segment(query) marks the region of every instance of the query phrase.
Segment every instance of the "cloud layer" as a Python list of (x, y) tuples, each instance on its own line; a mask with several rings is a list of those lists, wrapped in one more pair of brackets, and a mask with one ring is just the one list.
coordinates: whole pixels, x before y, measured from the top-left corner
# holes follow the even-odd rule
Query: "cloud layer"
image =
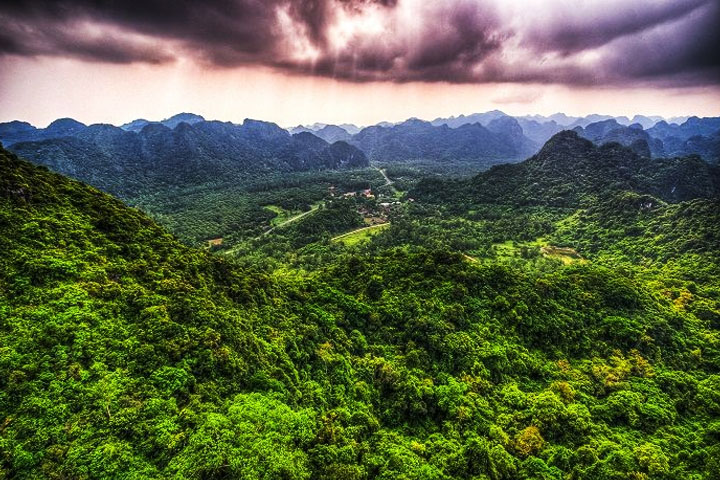
[(719, 34), (720, 4), (717, 0), (607, 0), (600, 2), (568, 0), (531, 0), (512, 2), (481, 0), (267, 0), (150, 0), (117, 2), (109, 0), (21, 1), (7, 0), (0, 5), (0, 55), (71, 57), (93, 62), (159, 64), (182, 60), (219, 68), (259, 65), (310, 75), (318, 75), (354, 81), (444, 81), (456, 83), (531, 82), (577, 85), (630, 85), (644, 82), (671, 86), (717, 85), (720, 78)]

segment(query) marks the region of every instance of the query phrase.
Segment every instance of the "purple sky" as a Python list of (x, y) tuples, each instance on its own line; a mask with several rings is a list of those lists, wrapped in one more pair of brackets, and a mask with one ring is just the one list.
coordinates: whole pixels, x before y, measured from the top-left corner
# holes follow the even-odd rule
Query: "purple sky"
[(156, 118), (191, 109), (210, 117), (237, 121), (247, 116), (272, 120), (285, 125), (302, 122), (323, 121), (369, 123), (383, 119), (394, 120), (413, 115), (427, 118), (499, 108), (512, 113), (585, 113), (685, 115), (720, 115), (720, 3), (716, 0), (538, 0), (516, 1), (464, 0), (208, 0), (201, 2), (185, 0), (110, 1), (106, 0), (22, 1), (5, 0), (0, 6), (0, 120), (19, 118), (41, 124), (68, 114), (85, 121), (123, 122), (137, 117)]

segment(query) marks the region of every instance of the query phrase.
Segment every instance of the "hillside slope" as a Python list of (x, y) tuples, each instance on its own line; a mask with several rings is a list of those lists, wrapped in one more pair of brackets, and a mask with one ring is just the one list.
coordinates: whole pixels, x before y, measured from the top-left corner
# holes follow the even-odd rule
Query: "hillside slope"
[(612, 192), (627, 191), (652, 195), (667, 202), (677, 202), (697, 198), (712, 198), (720, 195), (720, 170), (696, 156), (654, 159), (639, 155), (631, 148), (613, 142), (597, 146), (572, 131), (563, 131), (551, 138), (536, 155), (520, 163), (499, 165), (467, 181), (451, 183), (434, 180), (427, 180), (419, 183), (411, 195), (433, 201), (459, 201), (462, 197), (466, 201), (482, 203), (503, 203), (519, 205), (540, 205), (560, 207), (578, 207), (595, 203)]
[(239, 266), (218, 257), (184, 247), (140, 213), (90, 187), (47, 171), (0, 149), (0, 473), (5, 478), (380, 479), (439, 479), (466, 478), (518, 479), (713, 478), (719, 473), (720, 353), (716, 326), (681, 303), (657, 293), (651, 283), (593, 263), (538, 269), (466, 261), (458, 252), (404, 248), (340, 255), (313, 273), (285, 267), (275, 271)]

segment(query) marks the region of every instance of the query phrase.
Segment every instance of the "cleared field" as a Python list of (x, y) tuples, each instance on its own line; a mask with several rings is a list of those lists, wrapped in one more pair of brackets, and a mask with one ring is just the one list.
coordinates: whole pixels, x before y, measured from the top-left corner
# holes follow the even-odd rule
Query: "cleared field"
[(543, 246), (540, 250), (542, 254), (546, 257), (551, 258), (555, 258), (561, 260), (565, 264), (570, 264), (576, 262), (587, 262), (574, 249), (565, 247), (558, 247), (550, 245), (546, 245), (548, 246)]
[(276, 216), (270, 220), (271, 226), (275, 226), (284, 222), (293, 216), (301, 212), (295, 212), (284, 209), (282, 207), (275, 205), (267, 205), (262, 207), (276, 214)]
[(341, 242), (348, 247), (368, 240), (373, 236), (389, 226), (391, 223), (383, 223), (385, 224), (380, 224), (362, 228), (337, 236), (332, 239), (333, 242)]
[(575, 249), (567, 247), (559, 247), (548, 244), (544, 239), (539, 238), (531, 242), (518, 242), (508, 241), (501, 243), (494, 244), (492, 248), (496, 258), (510, 258), (527, 256), (532, 257), (534, 251), (536, 256), (538, 253), (547, 258), (553, 258), (562, 261), (565, 265), (577, 262), (587, 262)]

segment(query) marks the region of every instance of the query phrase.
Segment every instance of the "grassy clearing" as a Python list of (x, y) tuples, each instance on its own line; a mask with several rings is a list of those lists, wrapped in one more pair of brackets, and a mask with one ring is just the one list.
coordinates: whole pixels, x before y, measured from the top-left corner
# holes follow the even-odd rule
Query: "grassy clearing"
[(577, 262), (586, 262), (574, 249), (570, 248), (547, 245), (540, 248), (542, 255), (548, 258), (553, 258), (561, 260), (565, 265)]
[(556, 259), (567, 265), (573, 263), (586, 261), (575, 249), (567, 247), (559, 247), (548, 244), (543, 238), (539, 238), (531, 242), (518, 242), (508, 241), (501, 243), (493, 244), (492, 249), (497, 259), (526, 258), (530, 258), (539, 254), (547, 258), (551, 258)]
[(391, 223), (385, 223), (362, 228), (346, 233), (333, 238), (332, 242), (341, 242), (346, 246), (352, 246), (362, 242), (367, 241), (374, 235), (388, 227)]
[(294, 215), (301, 212), (295, 212), (288, 210), (276, 205), (267, 205), (262, 207), (276, 214), (276, 216), (270, 220), (271, 226), (275, 226), (286, 221)]

